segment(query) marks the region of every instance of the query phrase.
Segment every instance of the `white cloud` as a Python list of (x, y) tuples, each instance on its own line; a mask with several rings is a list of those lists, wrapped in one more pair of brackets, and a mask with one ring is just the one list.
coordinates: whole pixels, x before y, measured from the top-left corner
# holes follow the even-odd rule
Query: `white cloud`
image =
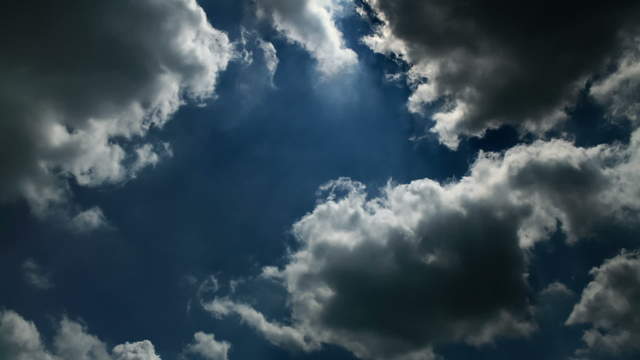
[(203, 304), (205, 309), (213, 314), (217, 317), (222, 317), (234, 314), (238, 315), (242, 321), (264, 336), (268, 341), (275, 345), (294, 350), (302, 350), (309, 351), (319, 348), (319, 344), (309, 341), (299, 329), (269, 321), (260, 313), (248, 305), (234, 302), (228, 299), (215, 299), (210, 302)]
[(343, 36), (336, 24), (337, 20), (344, 12), (349, 2), (342, 0), (301, 0), (297, 1), (283, 0), (258, 0), (257, 5), (257, 16), (271, 22), (275, 29), (284, 35), (288, 40), (301, 46), (308, 51), (317, 62), (319, 71), (326, 76), (335, 75), (349, 69), (357, 63), (357, 56), (354, 51), (346, 47)]
[(31, 322), (26, 320), (14, 311), (5, 310), (0, 312), (0, 357), (4, 360), (162, 360), (155, 352), (153, 344), (147, 340), (138, 342), (121, 344), (114, 347), (111, 354), (107, 351), (107, 345), (95, 336), (88, 333), (86, 327), (79, 323), (63, 317), (58, 324), (53, 341), (52, 350), (47, 349), (44, 345), (37, 327)]
[(86, 360), (111, 360), (105, 344), (95, 336), (88, 333), (86, 328), (79, 323), (70, 320), (65, 317), (60, 321), (53, 343), (56, 355), (63, 359)]
[(114, 347), (113, 352), (114, 360), (161, 360), (159, 356), (155, 353), (155, 349), (152, 343), (147, 340), (138, 342), (121, 344)]
[(184, 353), (197, 355), (207, 360), (228, 360), (228, 354), (231, 347), (230, 343), (223, 341), (217, 341), (214, 335), (201, 332), (196, 332), (194, 335), (194, 341), (185, 348)]
[[(5, 43), (3, 60), (0, 70), (3, 80), (0, 90), (0, 106), (3, 110), (3, 120), (0, 126), (0, 141), (5, 145), (0, 160), (3, 177), (0, 181), (0, 200), (9, 201), (21, 197), (26, 199), (37, 216), (47, 216), (53, 213), (74, 222), (82, 228), (97, 227), (104, 223), (98, 208), (75, 216), (78, 211), (70, 203), (71, 193), (68, 181), (75, 181), (79, 186), (93, 187), (122, 182), (132, 178), (145, 167), (156, 164), (167, 151), (158, 151), (144, 139), (150, 128), (163, 126), (186, 100), (201, 102), (213, 97), (218, 75), (233, 57), (233, 47), (226, 34), (210, 26), (204, 11), (195, 0), (140, 0), (132, 6), (127, 2), (115, 1), (86, 4), (59, 3), (47, 5), (37, 15), (26, 5), (17, 4), (0, 16), (13, 38)], [(28, 30), (35, 26), (51, 29), (45, 32)], [(24, 43), (44, 45), (36, 47), (24, 47)]]
[(7, 360), (58, 360), (45, 351), (39, 332), (32, 322), (27, 321), (18, 314), (12, 311), (0, 311), (0, 357)]

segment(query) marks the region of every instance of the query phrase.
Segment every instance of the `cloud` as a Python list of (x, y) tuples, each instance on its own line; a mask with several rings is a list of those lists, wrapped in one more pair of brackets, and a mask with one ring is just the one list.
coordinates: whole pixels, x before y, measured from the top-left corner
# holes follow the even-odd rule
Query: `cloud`
[(47, 290), (53, 288), (54, 284), (51, 279), (49, 275), (36, 263), (34, 259), (29, 258), (23, 262), (22, 267), (23, 275), (26, 282), (31, 286), (36, 289), (41, 290)]
[(3, 145), (0, 161), (0, 200), (9, 201), (25, 198), (36, 215), (47, 216), (54, 212), (68, 219), (76, 218), (74, 224), (84, 229), (101, 224), (102, 215), (97, 208), (83, 214), (70, 203), (71, 194), (70, 183), (90, 187), (120, 183), (132, 178), (145, 167), (155, 164), (171, 150), (165, 145), (145, 139), (149, 129), (162, 127), (187, 100), (201, 102), (213, 97), (218, 75), (233, 57), (233, 47), (226, 34), (212, 27), (201, 7), (193, 0), (145, 0), (133, 2), (119, 0), (98, 3), (76, 2), (48, 3), (35, 9), (27, 3), (15, 2), (1, 13), (3, 54), (0, 64), (0, 73), (3, 79), (0, 89), (0, 107), (3, 111), (0, 126), (0, 141)]
[(554, 298), (557, 297), (570, 297), (574, 296), (574, 292), (568, 288), (562, 283), (557, 281), (550, 284), (545, 288), (541, 291), (540, 295), (544, 297)]
[(273, 44), (270, 42), (259, 39), (258, 42), (259, 46), (262, 51), (264, 57), (265, 63), (270, 75), (271, 81), (272, 86), (274, 86), (274, 80), (275, 74), (277, 70), (279, 62), (279, 58), (277, 56), (277, 51)]
[[(610, 5), (572, 1), (551, 5), (545, 2), (473, 1), (367, 0), (375, 17), (381, 22), (370, 35), (363, 38), (364, 43), (377, 52), (398, 57), (411, 65), (406, 75), (413, 92), (408, 103), (409, 111), (427, 114), (426, 108), (441, 101), (444, 105), (437, 107), (432, 117), (435, 123), (431, 131), (437, 134), (441, 142), (451, 148), (457, 148), (461, 136), (482, 136), (486, 130), (509, 124), (524, 131), (540, 133), (551, 128), (566, 118), (565, 108), (573, 104), (577, 94), (593, 76), (601, 76), (611, 64), (620, 64), (620, 71), (637, 73), (637, 56), (632, 58), (626, 55), (637, 50), (637, 43), (632, 40), (640, 34), (635, 22), (640, 14), (640, 5), (629, 0)], [(619, 95), (629, 100), (633, 99), (625, 88), (615, 95), (614, 106), (618, 108)]]
[(275, 345), (289, 349), (310, 351), (319, 348), (319, 343), (309, 343), (302, 332), (298, 329), (294, 327), (283, 325), (269, 321), (260, 313), (248, 305), (234, 302), (228, 299), (215, 299), (210, 302), (203, 304), (204, 308), (219, 318), (233, 314), (238, 315), (242, 321), (260, 333), (270, 342)]
[(107, 345), (95, 336), (88, 333), (86, 327), (79, 323), (63, 317), (57, 325), (56, 334), (53, 340), (53, 350), (46, 349), (39, 332), (34, 323), (26, 320), (14, 311), (4, 309), (0, 314), (0, 357), (4, 360), (161, 360), (155, 352), (153, 344), (147, 340), (138, 342), (121, 344), (114, 347), (111, 354), (107, 351)]
[[(432, 358), (439, 345), (458, 343), (480, 346), (504, 337), (526, 337), (535, 330), (533, 295), (527, 281), (529, 266), (528, 253), (535, 243), (547, 239), (559, 229), (571, 242), (592, 235), (601, 224), (638, 224), (638, 174), (640, 167), (640, 132), (636, 132), (630, 145), (603, 145), (584, 149), (564, 140), (542, 141), (517, 146), (502, 153), (480, 153), (465, 177), (445, 184), (423, 179), (400, 185), (389, 183), (377, 197), (370, 197), (363, 184), (343, 177), (320, 188), (323, 195), (316, 208), (292, 226), (299, 247), (288, 255), (284, 267), (266, 267), (261, 275), (274, 280), (286, 289), (292, 324), (273, 322), (249, 305), (223, 297), (204, 303), (205, 308), (217, 317), (235, 315), (276, 345), (306, 351), (316, 350), (322, 344), (337, 344), (363, 359), (399, 359)], [(555, 285), (547, 291), (562, 291), (561, 286)]]
[(630, 119), (637, 126), (640, 120), (640, 104), (637, 97), (640, 93), (640, 36), (632, 42), (631, 48), (635, 51), (629, 51), (620, 59), (616, 70), (609, 75), (595, 82), (591, 88), (591, 93), (597, 101), (606, 106), (609, 114), (613, 118), (623, 118)]
[(39, 332), (32, 322), (27, 321), (18, 314), (12, 311), (0, 311), (0, 357), (7, 360), (58, 360), (45, 350)]
[(87, 333), (87, 329), (81, 324), (70, 320), (65, 317), (60, 321), (53, 343), (56, 355), (63, 359), (90, 360), (112, 360), (107, 351), (106, 344), (93, 335)]
[(230, 343), (223, 341), (216, 341), (214, 334), (207, 334), (203, 332), (196, 332), (194, 335), (194, 342), (190, 344), (185, 348), (184, 353), (197, 355), (206, 360), (228, 360), (228, 354), (231, 347)]
[(114, 347), (113, 352), (114, 360), (161, 360), (159, 356), (155, 354), (155, 349), (152, 343), (147, 340), (138, 342), (121, 344)]
[(319, 71), (326, 76), (332, 76), (347, 70), (358, 62), (356, 53), (345, 45), (343, 35), (336, 25), (336, 21), (345, 10), (347, 2), (343, 0), (302, 0), (298, 1), (280, 0), (257, 0), (257, 16), (270, 22), (276, 30), (283, 34), (290, 42), (298, 44), (308, 51), (317, 62)]
[(640, 252), (634, 252), (622, 251), (620, 255), (607, 260), (599, 267), (592, 269), (590, 273), (594, 278), (583, 291), (580, 301), (574, 307), (572, 312), (566, 322), (567, 325), (587, 324), (592, 327), (584, 332), (583, 339), (587, 347), (577, 351), (577, 355), (597, 356), (601, 355), (618, 356), (640, 353), (640, 311), (637, 306), (640, 302)]
[[(245, 81), (251, 83), (251, 85), (245, 85), (247, 91), (255, 92), (256, 88), (261, 88), (265, 85), (261, 81), (264, 76), (264, 69), (266, 68), (266, 73), (269, 87), (275, 88), (274, 78), (278, 68), (279, 60), (275, 46), (270, 42), (263, 39), (257, 31), (251, 31), (241, 28), (241, 35), (238, 47), (238, 55), (241, 59), (245, 67), (243, 75), (247, 77)], [(250, 66), (255, 64), (257, 59), (257, 66), (252, 71), (248, 71)]]

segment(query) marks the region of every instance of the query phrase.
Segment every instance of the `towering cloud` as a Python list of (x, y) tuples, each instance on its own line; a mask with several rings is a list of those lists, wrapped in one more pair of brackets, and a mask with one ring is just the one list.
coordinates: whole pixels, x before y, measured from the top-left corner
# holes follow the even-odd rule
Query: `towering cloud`
[[(36, 215), (47, 215), (53, 207), (66, 207), (68, 217), (73, 217), (75, 211), (69, 210), (69, 182), (91, 187), (122, 182), (132, 178), (144, 167), (155, 164), (161, 155), (171, 153), (166, 144), (145, 142), (145, 136), (150, 128), (163, 126), (186, 100), (201, 102), (213, 96), (218, 73), (225, 69), (232, 56), (232, 47), (226, 35), (210, 25), (204, 12), (195, 0), (149, 0), (133, 1), (118, 0), (99, 2), (73, 1), (38, 3), (13, 1), (0, 12), (0, 37), (3, 48), (0, 60), (0, 107), (3, 111), (0, 123), (0, 143), (4, 144), (0, 157), (0, 200), (26, 199)], [(98, 208), (81, 214), (73, 226), (83, 230), (101, 226), (104, 220)]]
[(620, 68), (612, 80), (604, 80), (596, 91), (600, 98), (613, 103), (616, 113), (625, 113), (620, 102), (631, 95), (630, 87), (625, 85), (612, 97), (604, 94), (612, 83), (619, 83), (620, 76), (633, 75), (637, 80), (637, 55), (639, 30), (636, 22), (640, 14), (640, 5), (634, 1), (606, 3), (575, 1), (552, 2), (548, 1), (533, 1), (517, 2), (497, 0), (478, 1), (410, 0), (366, 0), (381, 23), (373, 34), (363, 39), (374, 51), (400, 57), (412, 66), (406, 75), (414, 90), (409, 100), (409, 109), (417, 113), (424, 112), (428, 104), (445, 103), (436, 108), (432, 117), (435, 123), (432, 129), (447, 146), (455, 149), (461, 136), (481, 136), (487, 130), (507, 124), (527, 131), (540, 132), (550, 128), (566, 117), (565, 107), (571, 106), (578, 91), (583, 88), (589, 79), (607, 77), (607, 67)]
[(336, 180), (323, 187), (326, 196), (317, 207), (294, 225), (293, 230), (300, 247), (290, 255), (282, 268), (265, 268), (263, 276), (276, 280), (286, 289), (291, 310), (292, 326), (271, 322), (253, 308), (229, 298), (219, 298), (205, 304), (205, 308), (217, 316), (236, 315), (276, 345), (310, 351), (325, 343), (341, 345), (364, 359), (412, 359), (433, 357), (433, 350), (442, 344), (462, 342), (474, 345), (490, 343), (499, 337), (527, 336), (537, 328), (532, 317), (533, 301), (526, 277), (529, 270), (528, 251), (537, 241), (546, 239), (560, 227), (570, 242), (589, 235), (602, 223), (638, 223), (638, 207), (640, 156), (640, 133), (636, 133), (631, 145), (584, 148), (559, 140), (517, 146), (503, 153), (481, 153), (471, 167), (469, 174), (458, 181), (441, 184), (428, 179), (417, 180), (405, 185), (388, 185), (379, 197), (369, 198), (363, 184), (347, 179)]

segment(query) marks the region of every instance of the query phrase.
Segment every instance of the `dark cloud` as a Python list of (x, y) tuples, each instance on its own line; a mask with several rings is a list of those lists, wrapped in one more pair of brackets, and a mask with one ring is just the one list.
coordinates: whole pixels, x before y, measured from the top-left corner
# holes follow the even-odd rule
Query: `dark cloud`
[[(426, 104), (445, 97), (447, 104), (436, 112), (434, 130), (439, 136), (441, 141), (451, 147), (457, 146), (459, 136), (481, 136), (486, 129), (496, 128), (506, 124), (533, 131), (545, 131), (565, 117), (564, 108), (572, 104), (578, 91), (584, 87), (589, 78), (605, 71), (607, 66), (616, 66), (627, 53), (637, 47), (634, 37), (638, 36), (637, 19), (640, 15), (640, 5), (634, 1), (623, 1), (612, 3), (573, 1), (555, 2), (543, 1), (512, 2), (503, 0), (475, 1), (367, 0), (384, 23), (374, 35), (365, 38), (365, 42), (375, 50), (384, 53), (397, 53), (414, 66), (409, 73), (410, 81), (416, 88), (408, 104), (412, 111), (420, 112)], [(424, 84), (422, 78), (429, 78)]]
[[(0, 141), (4, 145), (0, 157), (0, 200), (9, 200), (23, 196), (37, 214), (45, 214), (52, 205), (65, 203), (69, 197), (68, 183), (70, 179), (83, 186), (95, 186), (123, 181), (132, 178), (141, 169), (158, 161), (159, 155), (170, 153), (164, 144), (144, 144), (144, 137), (150, 128), (162, 126), (186, 99), (204, 100), (212, 96), (218, 72), (224, 70), (232, 55), (232, 47), (226, 35), (210, 26), (204, 12), (194, 0), (144, 1), (124, 1), (93, 2), (79, 1), (51, 2), (11, 1), (4, 3), (0, 16), (0, 39), (3, 55), (0, 60), (0, 108), (2, 112), (0, 126)], [(76, 222), (90, 225), (86, 215)]]
[(592, 327), (584, 332), (583, 339), (588, 347), (578, 350), (576, 354), (592, 358), (599, 358), (603, 356), (610, 358), (616, 358), (640, 353), (640, 311), (637, 306), (640, 302), (640, 253), (623, 251), (620, 255), (607, 260), (599, 267), (595, 268), (590, 272), (594, 278), (583, 291), (580, 301), (575, 306), (566, 323), (568, 325), (587, 324)]

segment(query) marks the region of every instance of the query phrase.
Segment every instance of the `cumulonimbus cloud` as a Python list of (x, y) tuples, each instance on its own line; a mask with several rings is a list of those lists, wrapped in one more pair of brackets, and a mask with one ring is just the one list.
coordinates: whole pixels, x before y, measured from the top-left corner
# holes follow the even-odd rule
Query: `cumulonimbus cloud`
[[(223, 71), (233, 56), (233, 47), (226, 34), (211, 26), (204, 11), (195, 0), (144, 0), (132, 2), (116, 0), (103, 2), (85, 2), (79, 1), (41, 4), (36, 8), (25, 2), (14, 2), (1, 13), (3, 54), (0, 60), (0, 107), (3, 111), (0, 126), (0, 142), (4, 145), (0, 157), (0, 200), (26, 199), (35, 214), (43, 216), (66, 206), (67, 217), (74, 217), (78, 211), (69, 210), (70, 182), (89, 187), (118, 183), (131, 179), (143, 168), (156, 164), (161, 156), (171, 155), (167, 144), (145, 142), (145, 136), (150, 128), (163, 126), (186, 100), (201, 102), (213, 96), (219, 72)], [(104, 215), (96, 208), (75, 218), (72, 227), (84, 230), (104, 225)]]

